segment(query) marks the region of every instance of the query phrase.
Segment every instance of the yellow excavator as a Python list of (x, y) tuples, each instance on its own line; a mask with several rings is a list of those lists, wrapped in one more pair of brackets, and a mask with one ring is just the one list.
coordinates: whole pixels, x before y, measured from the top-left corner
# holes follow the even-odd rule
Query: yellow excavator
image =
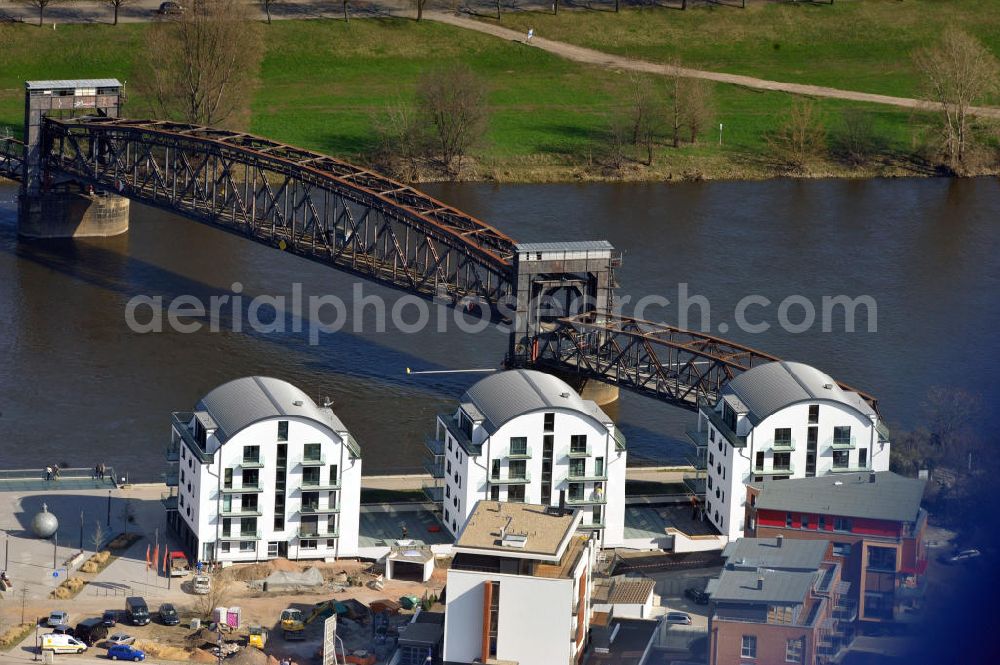
[(283, 610), (280, 616), (280, 622), (285, 640), (293, 640), (304, 639), (305, 620), (301, 611), (294, 608), (288, 608)]
[(250, 625), (248, 631), (248, 645), (263, 650), (266, 644), (267, 638), (267, 631), (262, 626), (256, 625)]

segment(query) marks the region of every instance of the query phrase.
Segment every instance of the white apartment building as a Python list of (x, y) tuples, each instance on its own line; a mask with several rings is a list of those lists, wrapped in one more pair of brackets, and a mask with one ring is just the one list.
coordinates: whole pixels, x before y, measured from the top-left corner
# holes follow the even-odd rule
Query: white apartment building
[(177, 485), (176, 503), (168, 507), (168, 521), (184, 541), (188, 553), (203, 561), (233, 562), (258, 561), (279, 557), (330, 560), (357, 555), (362, 460), (359, 445), (328, 406), (320, 407), (299, 388), (279, 379), (255, 376), (237, 379), (217, 387), (200, 400), (194, 411), (173, 413), (168, 457), (177, 467), (170, 480)]
[(597, 549), (596, 540), (576, 531), (582, 517), (579, 510), (565, 511), (548, 506), (482, 500), (478, 503), (463, 528), (453, 549), (454, 557), (447, 579), (443, 661), (453, 663), (518, 663), (522, 665), (574, 665), (584, 650), (590, 624), (590, 585), (592, 568)]
[(582, 511), (581, 530), (596, 530), (603, 547), (620, 546), (624, 538), (626, 442), (611, 419), (593, 401), (585, 400), (561, 379), (534, 370), (511, 370), (488, 375), (465, 392), (455, 412), (437, 416), (436, 435), (426, 442), (431, 455), (426, 466), (437, 480), (427, 493), (441, 505), (443, 523), (456, 535), (480, 499), (559, 506), (560, 501)]
[(714, 406), (699, 409), (697, 429), (687, 433), (695, 445), (694, 465), (703, 472), (695, 483), (696, 492), (704, 498), (705, 515), (717, 529), (732, 540), (743, 536), (745, 522), (746, 483), (768, 480), (820, 476), (830, 474), (888, 470), (890, 453), (889, 432), (874, 409), (858, 393), (842, 388), (830, 376), (808, 365), (792, 362), (773, 362), (753, 368), (728, 382)]

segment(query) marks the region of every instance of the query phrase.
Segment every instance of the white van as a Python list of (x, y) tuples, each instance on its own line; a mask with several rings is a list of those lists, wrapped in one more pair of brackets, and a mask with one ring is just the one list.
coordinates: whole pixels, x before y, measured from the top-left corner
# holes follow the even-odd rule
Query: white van
[(41, 651), (51, 651), (55, 653), (83, 653), (88, 648), (86, 644), (69, 635), (61, 634), (46, 634), (41, 637)]

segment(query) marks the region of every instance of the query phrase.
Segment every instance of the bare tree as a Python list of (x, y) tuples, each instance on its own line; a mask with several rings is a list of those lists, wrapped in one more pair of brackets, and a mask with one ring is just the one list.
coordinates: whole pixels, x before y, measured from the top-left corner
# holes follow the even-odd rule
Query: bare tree
[(113, 21), (113, 25), (118, 25), (119, 11), (121, 7), (131, 4), (136, 0), (104, 0), (105, 3), (113, 8), (113, 13), (114, 17)]
[(488, 120), (486, 84), (467, 66), (459, 65), (445, 69), (434, 70), (421, 77), (418, 83), (417, 106), (419, 114), (423, 117), (425, 126), (431, 128), (437, 153), (443, 166), (451, 173), (456, 160), (460, 168), (462, 159), (470, 148), (483, 138)]
[(654, 144), (662, 129), (663, 119), (662, 105), (649, 84), (635, 76), (632, 80), (632, 104), (630, 109), (629, 126), (632, 143), (638, 153), (645, 153), (644, 164), (648, 166), (652, 164)]
[(715, 114), (713, 91), (709, 82), (699, 79), (686, 79), (682, 85), (683, 97), (683, 114), (684, 124), (688, 131), (689, 141), (693, 144), (697, 143), (698, 137), (711, 121)]
[(826, 144), (826, 131), (813, 102), (806, 100), (799, 100), (794, 103), (785, 120), (775, 133), (767, 138), (774, 156), (794, 168), (804, 168), (809, 159), (816, 157), (822, 153)]
[(234, 0), (196, 0), (195, 4), (178, 19), (151, 26), (147, 31), (145, 55), (139, 84), (157, 115), (203, 125), (216, 125), (226, 120), (242, 105), (249, 102), (262, 54), (260, 46), (262, 34), (260, 22), (248, 20), (247, 5)]
[(264, 11), (266, 16), (266, 21), (269, 26), (272, 22), (272, 9), (278, 2), (278, 0), (259, 0), (261, 7)]
[(417, 11), (417, 15), (416, 19), (418, 22), (422, 20), (423, 12), (424, 8), (426, 4), (427, 0), (415, 0), (416, 7)]
[(856, 108), (848, 108), (843, 112), (841, 126), (835, 137), (834, 149), (844, 161), (856, 167), (867, 163), (879, 149), (879, 141), (875, 132), (872, 114), (864, 110)]
[(378, 167), (391, 175), (399, 177), (404, 180), (414, 180), (417, 173), (417, 160), (419, 156), (422, 140), (415, 110), (412, 105), (400, 100), (394, 104), (387, 106), (383, 115), (375, 119), (374, 126), (378, 141), (378, 146), (375, 161)]
[(52, 5), (60, 2), (63, 0), (11, 0), (13, 1), (37, 9), (38, 13), (38, 25), (43, 26), (44, 15), (47, 8)]
[(349, 22), (349, 0), (342, 0), (343, 13), (345, 22)]
[(232, 600), (234, 591), (233, 582), (217, 574), (212, 576), (208, 594), (198, 595), (196, 606), (198, 613), (203, 617), (210, 617), (214, 608), (228, 606), (230, 600)]
[(964, 170), (971, 139), (971, 120), (969, 109), (975, 104), (988, 98), (1000, 85), (1000, 65), (995, 57), (975, 38), (956, 28), (947, 28), (937, 45), (918, 50), (914, 55), (914, 60), (923, 80), (924, 92), (933, 100), (941, 105), (941, 139), (944, 155), (949, 165), (954, 171)]
[(91, 536), (91, 543), (93, 544), (95, 553), (99, 552), (104, 540), (104, 530), (99, 520), (95, 523), (95, 528)]

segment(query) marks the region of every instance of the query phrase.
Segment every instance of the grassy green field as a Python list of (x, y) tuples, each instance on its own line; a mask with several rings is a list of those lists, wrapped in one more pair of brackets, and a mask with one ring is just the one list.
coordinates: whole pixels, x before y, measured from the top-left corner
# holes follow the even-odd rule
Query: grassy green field
[[(630, 179), (660, 179), (696, 173), (708, 177), (766, 177), (777, 172), (767, 157), (766, 135), (775, 129), (794, 100), (790, 95), (715, 84), (716, 118), (698, 145), (679, 148), (659, 147), (653, 168), (632, 165), (623, 173), (608, 173), (601, 165), (611, 118), (625, 114), (633, 82), (629, 74), (570, 62), (533, 48), (445, 25), (396, 19), (281, 21), (265, 27), (266, 49), (255, 90), (249, 92), (248, 128), (254, 133), (361, 162), (376, 146), (374, 125), (388, 104), (412, 100), (420, 74), (430, 69), (464, 62), (488, 82), (491, 114), (487, 136), (473, 154), (475, 167), (468, 177), (515, 181), (538, 181), (622, 177)], [(5, 125), (19, 131), (23, 110), (23, 80), (35, 78), (115, 77), (129, 81), (130, 97), (125, 113), (133, 117), (150, 114), (134, 87), (133, 68), (140, 55), (145, 25), (65, 25), (55, 31), (26, 26), (0, 26), (0, 44), (4, 44), (4, 57), (0, 65), (0, 133)], [(925, 119), (897, 108), (867, 105), (888, 153), (907, 153)], [(837, 131), (842, 111), (852, 103), (830, 100), (816, 100), (832, 135)], [(825, 162), (814, 167), (813, 174), (845, 174), (847, 167)], [(661, 78), (641, 78), (644, 85), (665, 89)], [(725, 123), (723, 146), (718, 145), (717, 122)], [(557, 20), (577, 20), (562, 13)]]
[[(721, 5), (701, 5), (682, 11), (653, 6), (619, 11), (562, 10), (558, 15), (531, 12), (504, 14), (503, 26), (524, 31), (533, 26), (536, 35), (623, 55), (660, 62), (678, 60), (687, 66), (788, 82), (805, 83), (900, 96), (919, 96), (919, 81), (911, 60), (912, 51), (935, 41), (945, 26), (958, 26), (978, 38), (1000, 57), (1000, 4), (995, 0), (837, 0), (832, 4), (801, 2), (774, 3), (749, 0), (747, 9)], [(602, 0), (594, 6), (605, 6), (608, 0)]]

